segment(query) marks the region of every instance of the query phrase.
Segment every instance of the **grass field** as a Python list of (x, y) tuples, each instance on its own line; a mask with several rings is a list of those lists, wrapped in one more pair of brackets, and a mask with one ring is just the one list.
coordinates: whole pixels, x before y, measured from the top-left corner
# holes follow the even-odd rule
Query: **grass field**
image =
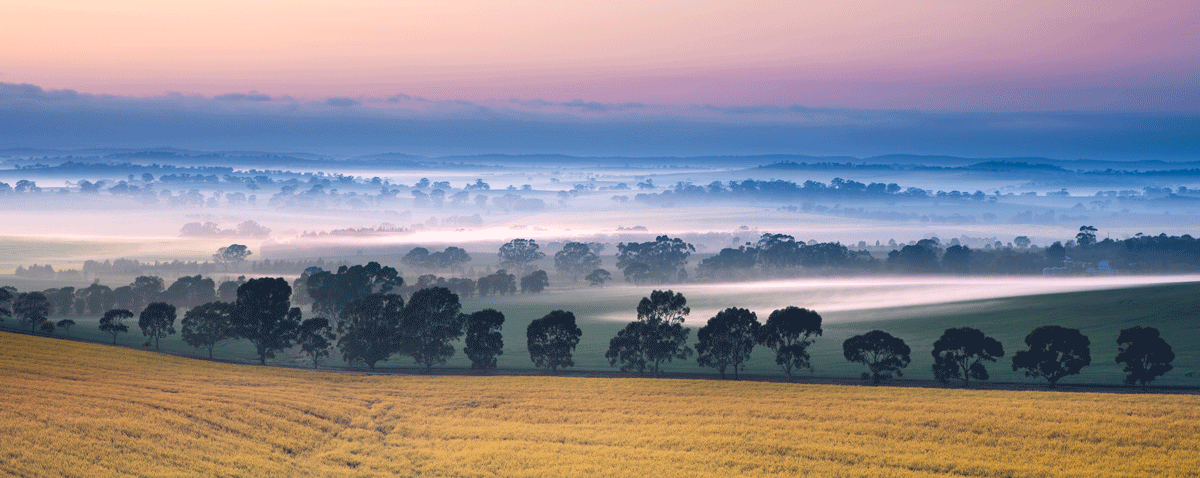
[[(942, 304), (848, 311), (821, 312), (825, 319), (824, 332), (811, 349), (815, 373), (800, 376), (856, 378), (864, 368), (844, 360), (840, 343), (850, 336), (877, 328), (901, 337), (913, 348), (912, 361), (904, 377), (932, 381), (930, 350), (934, 341), (949, 327), (973, 326), (1002, 341), (1007, 356), (987, 366), (994, 381), (1039, 383), (1011, 370), (1011, 354), (1024, 348), (1023, 337), (1037, 326), (1053, 324), (1079, 328), (1092, 340), (1093, 363), (1079, 375), (1066, 378), (1062, 383), (1121, 384), (1124, 374), (1115, 360), (1118, 330), (1135, 325), (1158, 327), (1176, 352), (1175, 368), (1155, 384), (1200, 386), (1200, 282), (1195, 282), (969, 301)], [(511, 370), (532, 370), (526, 346), (525, 329), (529, 322), (556, 308), (574, 311), (584, 334), (575, 354), (576, 371), (615, 371), (603, 357), (609, 341), (625, 323), (608, 318), (622, 315), (633, 321), (637, 300), (652, 289), (565, 290), (536, 295), (472, 298), (464, 301), (463, 310), (468, 312), (494, 306), (508, 316), (504, 329), (505, 351), (497, 366)], [(726, 306), (751, 307), (763, 321), (773, 308), (786, 305), (809, 306), (804, 296), (779, 295), (778, 303), (765, 308), (761, 297), (757, 306), (740, 293), (687, 291), (689, 302), (696, 310)], [(218, 358), (249, 363), (257, 361), (252, 349), (246, 341), (232, 341), (217, 347)], [(761, 375), (782, 375), (768, 349), (756, 348), (746, 372)], [(112, 337), (98, 332), (98, 319), (73, 317), (79, 324), (70, 331), (73, 337), (108, 343)], [(716, 375), (714, 370), (700, 367), (692, 360), (664, 365), (664, 371)], [(164, 351), (198, 355), (202, 352), (184, 344), (177, 333), (161, 341)], [(135, 347), (145, 342), (132, 319), (130, 334), (120, 336), (118, 344)], [(412, 369), (412, 359), (395, 355), (390, 361), (379, 364), (383, 370)], [(470, 366), (458, 342), (458, 351), (445, 367), (464, 369)], [(281, 356), (269, 363), (307, 367), (302, 358)], [(709, 317), (694, 311), (685, 325), (698, 329)], [(328, 365), (338, 367), (345, 365), (335, 355)], [(10, 319), (3, 325), (14, 328), (17, 321)], [(695, 331), (690, 339), (694, 347)]]
[(1200, 396), (1179, 395), (988, 391), (684, 380), (535, 377), (451, 377), (369, 376), (214, 363), (113, 347), (0, 332), (0, 472), (17, 476), (638, 476), (956, 476), (1001, 477), (1195, 476), (1200, 466)]

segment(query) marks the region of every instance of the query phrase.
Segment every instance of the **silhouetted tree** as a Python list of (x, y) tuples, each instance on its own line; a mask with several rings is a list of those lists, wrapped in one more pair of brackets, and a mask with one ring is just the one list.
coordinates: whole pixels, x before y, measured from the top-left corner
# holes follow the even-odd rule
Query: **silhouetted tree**
[(138, 324), (143, 334), (153, 340), (156, 350), (160, 350), (160, 339), (175, 333), (174, 325), (176, 318), (176, 310), (175, 306), (162, 302), (152, 302), (140, 313)]
[(310, 358), (315, 369), (319, 368), (320, 363), (329, 357), (335, 336), (327, 318), (317, 317), (304, 320), (298, 329), (297, 342), (304, 354)]
[(893, 373), (897, 376), (903, 376), (903, 370), (910, 362), (911, 348), (901, 339), (879, 330), (874, 330), (864, 334), (851, 337), (843, 342), (843, 352), (845, 360), (861, 363), (867, 366), (870, 371), (862, 374), (863, 381), (869, 379), (876, 384), (891, 378)]
[(571, 367), (575, 364), (572, 359), (573, 351), (579, 342), (583, 331), (577, 326), (574, 314), (570, 312), (561, 310), (555, 310), (542, 317), (531, 322), (527, 328), (527, 344), (531, 359), (538, 368), (548, 368), (555, 373), (559, 367)]
[(604, 283), (611, 280), (611, 273), (604, 269), (595, 269), (584, 278), (589, 282), (589, 286), (594, 286), (603, 287)]
[(944, 384), (961, 378), (964, 386), (969, 386), (970, 379), (987, 380), (989, 376), (982, 361), (994, 362), (1005, 354), (1001, 343), (978, 330), (970, 327), (946, 329), (943, 334), (933, 345), (932, 355), (934, 360), (932, 367), (935, 377)]
[(1061, 379), (1067, 376), (1078, 374), (1081, 369), (1091, 363), (1090, 348), (1090, 340), (1076, 329), (1053, 326), (1040, 326), (1026, 336), (1025, 341), (1030, 350), (1016, 352), (1013, 357), (1013, 372), (1023, 368), (1027, 377), (1039, 377), (1047, 379), (1051, 388)]
[(261, 364), (265, 365), (266, 359), (275, 357), (275, 353), (291, 347), (302, 315), (299, 309), (290, 307), (291, 287), (284, 278), (255, 278), (238, 287), (233, 317), (233, 325), (236, 336), (249, 340), (254, 345)]
[(228, 266), (231, 263), (234, 267), (235, 271), (240, 269), (240, 264), (246, 260), (253, 252), (249, 250), (247, 246), (238, 244), (231, 244), (231, 245), (219, 248), (213, 256), (214, 262)]
[(106, 312), (100, 320), (99, 325), (100, 330), (113, 336), (113, 344), (115, 345), (119, 334), (128, 333), (128, 326), (122, 322), (125, 320), (134, 317), (133, 313), (126, 309), (113, 309)]
[(620, 364), (621, 371), (636, 371), (641, 374), (648, 369), (658, 374), (662, 361), (670, 362), (676, 359), (685, 360), (694, 352), (686, 345), (690, 330), (682, 326), (690, 312), (683, 294), (670, 291), (654, 290), (649, 297), (643, 297), (637, 307), (638, 317), (619, 332), (610, 342), (610, 346), (605, 356), (613, 366)]
[(1029, 247), (1032, 243), (1031, 239), (1027, 236), (1018, 236), (1014, 238), (1013, 243), (1017, 248), (1024, 249)]
[(802, 308), (790, 306), (783, 309), (773, 311), (760, 331), (757, 342), (772, 349), (776, 355), (776, 363), (781, 366), (788, 378), (792, 378), (794, 368), (811, 369), (810, 356), (806, 349), (813, 343), (812, 337), (822, 335), (822, 318), (817, 312)]
[(404, 301), (398, 294), (371, 294), (353, 301), (342, 309), (338, 331), (340, 335), (338, 346), (345, 361), (350, 364), (363, 363), (373, 372), (377, 362), (387, 361), (392, 354), (401, 351), (404, 341), (402, 322), (404, 314)]
[(497, 361), (496, 357), (503, 354), (503, 338), (501, 332), (505, 317), (502, 313), (493, 309), (485, 309), (471, 314), (467, 317), (465, 344), (464, 352), (471, 361), (471, 368), (477, 370), (487, 370), (496, 368)]
[(1086, 225), (1079, 228), (1079, 232), (1076, 236), (1076, 243), (1081, 247), (1087, 247), (1097, 243), (1096, 236), (1097, 229), (1095, 227)]
[(537, 270), (521, 278), (521, 293), (540, 293), (549, 285), (547, 272), (541, 270)]
[(515, 239), (501, 246), (498, 253), (501, 266), (507, 268), (511, 268), (522, 271), (529, 267), (529, 264), (545, 257), (545, 254), (539, 251), (539, 247), (533, 239)]
[(57, 327), (63, 329), (66, 334), (69, 335), (69, 329), (77, 323), (71, 319), (63, 319), (56, 323)]
[(511, 294), (516, 292), (516, 276), (508, 273), (506, 269), (501, 269), (492, 274), (481, 278), (477, 281), (477, 286), (480, 296), (486, 296), (496, 294), (502, 295)]
[(1123, 371), (1127, 373), (1125, 380), (1126, 385), (1135, 385), (1140, 383), (1143, 389), (1155, 379), (1170, 371), (1174, 367), (1170, 364), (1174, 360), (1175, 355), (1171, 347), (1160, 335), (1157, 329), (1150, 327), (1135, 326), (1121, 330), (1117, 339), (1118, 347), (1118, 353), (1115, 359), (1116, 363), (1125, 365)]
[(405, 351), (427, 370), (438, 364), (444, 364), (449, 357), (453, 356), (455, 349), (449, 344), (462, 336), (466, 317), (460, 313), (461, 307), (458, 296), (444, 287), (433, 287), (419, 290), (413, 293), (404, 309), (402, 325), (406, 342)]
[(223, 341), (235, 338), (233, 326), (234, 303), (212, 301), (192, 308), (185, 313), (181, 323), (182, 327), (181, 336), (186, 343), (193, 347), (207, 349), (209, 358), (212, 359), (216, 345)]
[(579, 242), (568, 242), (563, 247), (554, 257), (555, 261), (555, 268), (561, 273), (571, 275), (574, 281), (578, 281), (579, 277), (598, 268), (601, 264), (601, 259), (593, 252), (588, 244)]
[(696, 351), (699, 365), (717, 368), (724, 380), (727, 367), (732, 367), (735, 375), (735, 380), (739, 378), (739, 372), (753, 350), (761, 325), (758, 321), (755, 313), (746, 309), (736, 308), (729, 308), (718, 313), (699, 329)]

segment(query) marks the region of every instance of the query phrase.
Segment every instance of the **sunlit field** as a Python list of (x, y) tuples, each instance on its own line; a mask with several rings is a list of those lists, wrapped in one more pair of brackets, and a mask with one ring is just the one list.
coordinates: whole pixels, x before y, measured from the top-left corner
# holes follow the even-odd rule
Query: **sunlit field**
[(4, 472), (18, 476), (724, 476), (961, 476), (1002, 477), (1193, 476), (1200, 467), (1200, 399), (1192, 395), (1115, 394), (942, 390), (934, 389), (680, 380), (519, 377), (368, 376), (219, 364), (106, 346), (0, 333), (0, 429), (5, 437), (0, 447)]

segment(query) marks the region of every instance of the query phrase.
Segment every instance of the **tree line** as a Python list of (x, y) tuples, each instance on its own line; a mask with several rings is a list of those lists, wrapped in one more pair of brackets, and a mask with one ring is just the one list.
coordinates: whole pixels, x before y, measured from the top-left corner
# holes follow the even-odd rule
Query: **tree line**
[[(206, 351), (211, 359), (217, 345), (235, 339), (251, 342), (261, 365), (281, 351), (298, 347), (317, 369), (335, 348), (346, 363), (374, 371), (378, 363), (397, 355), (407, 356), (427, 370), (444, 363), (457, 352), (453, 343), (465, 336), (463, 352), (476, 370), (493, 370), (503, 350), (504, 313), (491, 309), (463, 314), (458, 296), (445, 287), (424, 288), (413, 293), (408, 300), (384, 288), (381, 292), (365, 291), (360, 297), (320, 306), (322, 316), (304, 319), (300, 309), (291, 305), (292, 288), (283, 278), (258, 278), (239, 285), (233, 302), (212, 301), (188, 309), (182, 318), (180, 334), (185, 343)], [(698, 364), (738, 378), (756, 346), (767, 347), (790, 380), (798, 370), (812, 370), (808, 348), (823, 334), (822, 319), (818, 312), (793, 306), (773, 311), (763, 324), (752, 310), (734, 307), (720, 311), (699, 328), (694, 349), (687, 344), (691, 330), (683, 326), (690, 311), (683, 293), (655, 290), (637, 304), (637, 317), (611, 338), (604, 358), (624, 372), (659, 373), (663, 364), (695, 356)], [(1048, 325), (1035, 328), (1023, 340), (1028, 349), (1016, 352), (1011, 359), (1012, 370), (1046, 380), (1051, 387), (1091, 364), (1090, 340), (1077, 329)], [(947, 328), (932, 347), (932, 373), (943, 384), (990, 379), (986, 364), (1005, 356), (1004, 346), (974, 327)], [(554, 310), (526, 326), (527, 348), (534, 366), (554, 371), (574, 366), (573, 353), (583, 334), (572, 311)], [(1145, 386), (1172, 369), (1175, 354), (1156, 328), (1136, 326), (1120, 330), (1116, 363), (1125, 365), (1125, 384)], [(842, 345), (844, 359), (867, 367), (860, 378), (878, 384), (902, 374), (911, 361), (911, 348), (901, 339), (879, 329), (847, 338)], [(127, 309), (108, 309), (99, 322), (99, 330), (116, 339), (130, 330), (125, 321), (138, 316), (137, 326), (147, 339), (144, 345), (159, 348), (160, 339), (176, 333), (177, 307), (164, 302), (152, 302), (137, 315)], [(76, 324), (68, 318), (55, 324), (46, 318), (50, 308), (45, 296), (35, 292), (14, 295), (9, 288), (0, 288), (0, 319), (14, 317), (32, 333), (51, 334)]]

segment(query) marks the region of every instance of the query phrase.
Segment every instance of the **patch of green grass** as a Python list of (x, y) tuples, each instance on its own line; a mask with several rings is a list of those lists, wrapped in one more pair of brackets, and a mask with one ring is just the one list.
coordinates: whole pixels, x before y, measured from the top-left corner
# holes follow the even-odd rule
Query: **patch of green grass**
[[(1115, 339), (1121, 329), (1138, 325), (1157, 327), (1176, 352), (1175, 369), (1155, 384), (1200, 385), (1200, 377), (1184, 375), (1200, 370), (1200, 283), (1175, 284), (970, 301), (936, 305), (824, 313), (824, 333), (810, 349), (815, 372), (800, 372), (797, 376), (856, 378), (865, 367), (844, 361), (840, 345), (847, 338), (876, 328), (904, 339), (912, 349), (912, 363), (906, 370), (904, 378), (932, 380), (930, 351), (934, 342), (946, 328), (968, 326), (977, 328), (1002, 342), (1007, 356), (987, 366), (993, 381), (1039, 383), (1011, 370), (1011, 355), (1025, 348), (1024, 336), (1040, 325), (1059, 325), (1078, 328), (1091, 339), (1092, 365), (1083, 369), (1082, 374), (1064, 379), (1063, 384), (1078, 383), (1120, 384), (1125, 374), (1114, 360), (1117, 350)], [(636, 319), (636, 301), (651, 289), (607, 288), (563, 290), (536, 295), (473, 297), (463, 301), (464, 313), (491, 307), (505, 313), (504, 354), (498, 360), (499, 369), (534, 370), (526, 348), (525, 330), (530, 322), (557, 308), (574, 312), (584, 333), (574, 356), (577, 371), (615, 371), (604, 357), (609, 341), (626, 322)], [(244, 340), (221, 344), (215, 352), (218, 359), (250, 363), (257, 361), (252, 347)], [(71, 337), (110, 344), (112, 337), (98, 331), (98, 318), (72, 317), (78, 324), (71, 329)], [(744, 372), (759, 375), (782, 375), (769, 349), (758, 347)], [(699, 367), (693, 358), (664, 365), (664, 372), (718, 375), (713, 369)], [(201, 356), (205, 353), (184, 343), (177, 333), (161, 341), (163, 351)], [(119, 336), (118, 345), (140, 348), (145, 339), (137, 328), (136, 318), (127, 322), (131, 333)], [(395, 356), (378, 366), (381, 370), (398, 369), (414, 372), (417, 368), (409, 357)], [(309, 365), (300, 355), (284, 353), (269, 363), (304, 367)], [(685, 324), (693, 329), (689, 343), (694, 349), (696, 332), (709, 318), (694, 312)], [(463, 369), (470, 367), (458, 341), (457, 352), (444, 367)], [(328, 366), (344, 367), (335, 349)], [(738, 306), (736, 295), (725, 296), (729, 306)], [(764, 322), (770, 310), (754, 310)], [(9, 319), (3, 326), (15, 328), (15, 320)], [(627, 321), (610, 319), (625, 316)]]

